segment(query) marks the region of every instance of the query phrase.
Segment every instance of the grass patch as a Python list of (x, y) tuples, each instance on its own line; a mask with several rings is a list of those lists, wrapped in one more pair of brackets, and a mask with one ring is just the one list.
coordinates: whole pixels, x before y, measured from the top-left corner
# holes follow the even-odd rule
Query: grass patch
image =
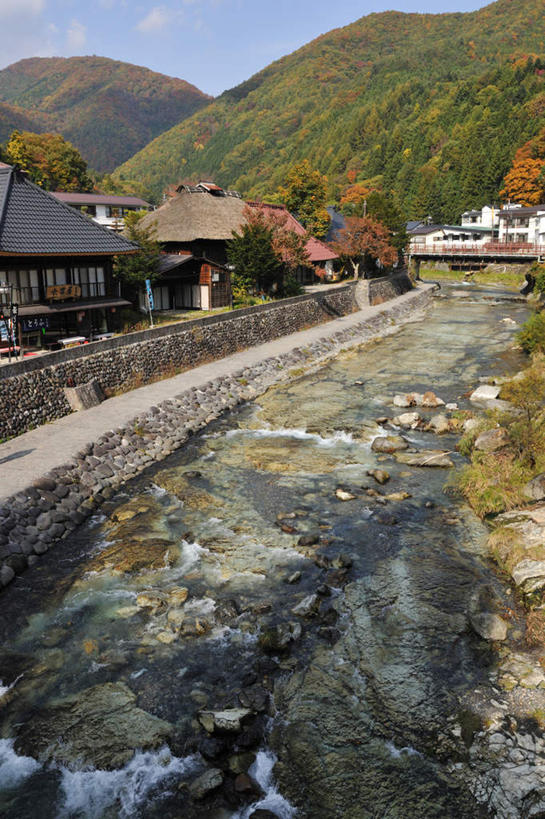
[(470, 464), (463, 468), (457, 477), (457, 486), (478, 516), (483, 518), (489, 515), (496, 514), (515, 508), (526, 501), (521, 489), (532, 476), (531, 471), (520, 463), (511, 451), (498, 453), (474, 453)]
[[(529, 367), (502, 387), (502, 397), (511, 403), (512, 409), (504, 413), (490, 412), (477, 427), (463, 435), (457, 447), (461, 453), (471, 458), (471, 462), (463, 468), (456, 478), (456, 486), (480, 517), (497, 514), (527, 503), (522, 490), (528, 481), (545, 470), (545, 355), (535, 355)], [(499, 425), (508, 431), (509, 445), (500, 451), (489, 453), (474, 450), (474, 444), (479, 433)]]
[(523, 274), (506, 271), (506, 272), (464, 271), (447, 270), (447, 271), (422, 266), (420, 272), (421, 278), (433, 278), (441, 280), (447, 280), (473, 283), (487, 285), (495, 284), (509, 288), (519, 290), (525, 282)]
[[(525, 640), (528, 646), (533, 648), (538, 647), (545, 646), (545, 611), (538, 609), (528, 613), (526, 617), (526, 627)], [(541, 708), (542, 714), (539, 724), (545, 726), (545, 712)]]
[(520, 330), (517, 334), (517, 340), (524, 351), (529, 354), (536, 353), (545, 353), (545, 314), (542, 312), (536, 312), (523, 324)]

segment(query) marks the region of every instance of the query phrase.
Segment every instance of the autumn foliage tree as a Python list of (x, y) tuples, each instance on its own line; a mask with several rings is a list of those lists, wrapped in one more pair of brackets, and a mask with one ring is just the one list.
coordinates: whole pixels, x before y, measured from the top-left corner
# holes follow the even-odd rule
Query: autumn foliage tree
[(391, 243), (389, 230), (380, 222), (370, 217), (346, 217), (346, 227), (337, 232), (337, 239), (333, 244), (335, 251), (347, 262), (351, 264), (355, 279), (360, 278), (360, 268), (363, 267), (364, 276), (376, 274), (377, 268), (388, 268), (394, 265), (398, 258), (398, 254), (395, 248)]
[(263, 223), (272, 230), (272, 246), (277, 256), (281, 261), (288, 273), (294, 274), (298, 267), (308, 266), (309, 258), (306, 246), (308, 234), (299, 234), (288, 227), (288, 213), (283, 209), (270, 209), (266, 207), (252, 206), (247, 206), (243, 212), (246, 221), (250, 223)]
[(348, 216), (357, 215), (363, 215), (363, 207), (372, 189), (363, 183), (355, 183), (346, 187), (341, 195), (339, 204), (342, 213)]
[(229, 261), (234, 267), (233, 281), (235, 290), (241, 296), (257, 290), (280, 294), (297, 289), (292, 279), (297, 267), (308, 265), (308, 254), (306, 250), (306, 236), (299, 235), (287, 227), (288, 214), (284, 211), (269, 210), (265, 208), (246, 206), (243, 212), (244, 222), (239, 232), (233, 232), (233, 239), (229, 241), (228, 252)]
[(528, 142), (516, 152), (511, 168), (504, 178), (504, 186), (499, 195), (505, 199), (509, 199), (521, 205), (528, 206), (539, 204), (543, 199), (545, 187), (545, 182), (543, 175), (545, 160), (536, 154), (536, 149), (532, 142)]
[(293, 213), (310, 234), (318, 238), (323, 238), (326, 234), (329, 226), (330, 218), (326, 208), (327, 177), (312, 167), (308, 159), (304, 159), (290, 168), (286, 178), (286, 184), (279, 189), (279, 195), (289, 211)]
[(504, 178), (504, 186), (499, 195), (505, 199), (510, 199), (519, 204), (529, 206), (541, 203), (545, 194), (545, 127), (538, 134), (524, 144), (515, 154), (511, 168)]
[(93, 190), (93, 181), (87, 173), (87, 164), (77, 149), (59, 134), (42, 134), (14, 131), (5, 148), (6, 161), (18, 167), (29, 175), (31, 181), (49, 191), (57, 190), (87, 192)]

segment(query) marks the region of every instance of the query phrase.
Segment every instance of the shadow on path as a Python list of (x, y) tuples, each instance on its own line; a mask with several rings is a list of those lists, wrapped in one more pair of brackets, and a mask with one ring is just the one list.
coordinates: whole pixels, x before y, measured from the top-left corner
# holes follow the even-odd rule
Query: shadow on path
[(34, 451), (34, 448), (31, 449), (23, 450), (14, 453), (4, 458), (0, 458), (0, 464), (2, 464), (25, 456), (29, 454)]

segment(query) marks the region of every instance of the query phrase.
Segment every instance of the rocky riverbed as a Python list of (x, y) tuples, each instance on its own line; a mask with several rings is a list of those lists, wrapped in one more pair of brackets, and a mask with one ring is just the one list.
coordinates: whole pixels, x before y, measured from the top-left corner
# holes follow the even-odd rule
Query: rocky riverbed
[(0, 595), (0, 727), (0, 809), (11, 817), (54, 816), (239, 817), (425, 817), (538, 816), (544, 809), (542, 731), (523, 700), (543, 695), (538, 666), (506, 646), (501, 623), (512, 640), (520, 626), (507, 586), (499, 580), (487, 556), (487, 528), (444, 486), (462, 460), (455, 442), (473, 407), (465, 397), (488, 372), (515, 369), (516, 357), (509, 351), (515, 325), (526, 313), (519, 304), (492, 305), (474, 292), (469, 300), (439, 300), (426, 318), (378, 344), (343, 352), (318, 371), (295, 374), (257, 399), (213, 420), (179, 450), (107, 498), (95, 515)]

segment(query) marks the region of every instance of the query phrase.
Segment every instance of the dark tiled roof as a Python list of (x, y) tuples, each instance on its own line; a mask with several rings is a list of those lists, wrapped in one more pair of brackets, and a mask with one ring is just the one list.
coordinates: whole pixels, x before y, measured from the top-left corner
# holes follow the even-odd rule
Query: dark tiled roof
[(413, 235), (426, 235), (443, 229), (444, 225), (433, 225), (421, 224), (416, 228), (410, 231), (409, 232)]
[(426, 223), (422, 220), (411, 220), (406, 223), (406, 230), (407, 232), (411, 232), (418, 228), (419, 228), (425, 224)]
[(51, 194), (60, 201), (70, 204), (101, 204), (114, 206), (120, 206), (149, 208), (150, 204), (140, 198), (133, 196), (123, 196), (103, 194), (83, 193), (66, 192), (56, 191)]
[(136, 245), (98, 224), (28, 181), (25, 176), (11, 167), (0, 167), (0, 254), (68, 255), (121, 254), (137, 251)]
[(158, 265), (158, 272), (160, 275), (164, 275), (176, 270), (191, 261), (207, 263), (217, 268), (226, 269), (225, 266), (209, 259), (205, 256), (196, 256), (188, 254), (161, 254)]
[(159, 259), (158, 266), (158, 274), (164, 274), (181, 266), (196, 258), (192, 255), (187, 254), (183, 255), (179, 254), (162, 254)]
[(545, 204), (542, 205), (530, 206), (515, 208), (505, 208), (500, 211), (499, 218), (515, 218), (521, 216), (525, 216), (534, 215), (540, 212), (545, 212)]

